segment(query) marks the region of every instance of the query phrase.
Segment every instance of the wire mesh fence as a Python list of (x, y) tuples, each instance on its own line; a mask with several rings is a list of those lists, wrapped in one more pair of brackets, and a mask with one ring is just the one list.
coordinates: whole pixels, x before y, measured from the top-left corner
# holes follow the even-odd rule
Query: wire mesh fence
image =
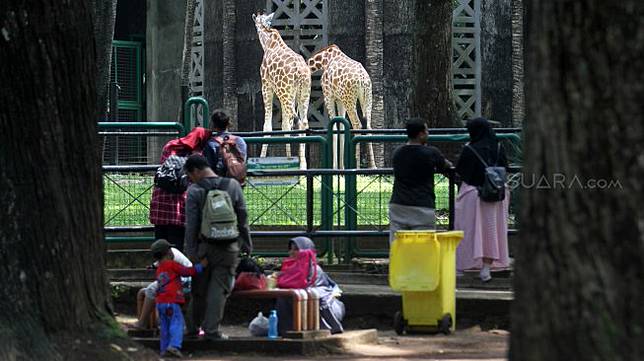
[[(291, 165), (290, 171), (262, 169), (251, 171), (244, 191), (251, 229), (255, 233), (277, 233), (292, 232), (311, 235), (325, 232), (341, 232), (322, 239), (340, 254), (366, 251), (384, 257), (389, 246), (385, 234), (389, 227), (388, 208), (394, 181), (391, 160), (394, 150), (405, 143), (403, 138), (399, 135), (387, 141), (377, 142), (381, 161), (378, 171), (360, 170), (338, 170), (320, 169), (324, 163), (323, 155), (327, 150), (324, 142), (312, 141), (306, 144), (308, 170), (300, 171)], [(156, 128), (145, 125), (125, 125), (121, 128), (113, 124), (109, 127), (101, 129), (104, 174), (105, 227), (150, 227), (149, 210), (154, 175), (162, 146), (169, 140), (181, 135), (181, 129)], [(438, 229), (449, 229), (450, 213), (454, 205), (450, 200), (450, 181), (446, 176), (437, 174), (434, 179), (436, 199), (436, 223)], [(455, 163), (463, 146), (462, 142), (449, 141), (430, 142)], [(268, 254), (275, 248), (282, 248), (285, 236), (267, 237), (263, 234), (257, 246), (258, 251)], [(510, 163), (521, 163), (520, 146), (512, 139), (503, 139)], [(517, 228), (518, 192), (512, 192), (508, 228)], [(268, 155), (283, 159), (285, 144), (270, 144)], [(249, 157), (260, 156), (261, 143), (249, 142)], [(366, 143), (361, 143), (361, 166), (366, 167)], [(300, 144), (291, 144), (292, 156), (296, 156)], [(458, 192), (456, 185), (452, 184), (452, 196)], [(350, 232), (362, 232), (358, 238)]]

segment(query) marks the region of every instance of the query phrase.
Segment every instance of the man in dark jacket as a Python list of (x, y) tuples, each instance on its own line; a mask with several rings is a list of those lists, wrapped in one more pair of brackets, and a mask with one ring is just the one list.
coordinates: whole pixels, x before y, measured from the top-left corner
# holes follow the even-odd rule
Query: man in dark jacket
[(428, 131), (427, 127), (423, 120), (417, 118), (407, 121), (406, 130), (409, 140), (406, 144), (396, 149), (393, 156), (394, 184), (392, 195), (389, 205), (390, 229), (390, 244), (394, 239), (395, 232), (399, 230), (412, 230), (435, 229), (435, 207), (434, 174), (439, 173), (445, 174), (452, 165), (441, 153), (436, 147), (427, 145)]
[[(202, 325), (206, 339), (227, 339), (219, 330), (219, 324), (223, 316), (226, 300), (232, 291), (234, 282), (235, 270), (239, 262), (239, 255), (240, 251), (247, 253), (252, 252), (252, 243), (249, 230), (245, 201), (240, 184), (235, 179), (218, 177), (210, 167), (205, 157), (198, 155), (192, 155), (187, 160), (184, 167), (193, 184), (189, 188), (186, 203), (185, 250), (188, 257), (193, 260), (198, 260), (204, 257), (208, 258), (208, 265), (203, 274), (193, 280), (193, 315), (194, 325)], [(203, 208), (208, 190), (219, 189), (226, 191), (231, 199), (237, 219), (239, 235), (238, 240), (223, 244), (207, 242), (200, 234)], [(189, 330), (192, 334), (196, 330)]]

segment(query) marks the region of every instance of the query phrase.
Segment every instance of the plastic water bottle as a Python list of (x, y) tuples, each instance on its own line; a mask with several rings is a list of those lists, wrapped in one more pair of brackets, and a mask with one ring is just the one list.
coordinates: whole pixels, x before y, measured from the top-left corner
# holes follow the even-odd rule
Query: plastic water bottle
[(276, 310), (271, 310), (270, 315), (268, 321), (268, 338), (270, 339), (274, 339), (278, 338), (278, 318), (276, 312)]

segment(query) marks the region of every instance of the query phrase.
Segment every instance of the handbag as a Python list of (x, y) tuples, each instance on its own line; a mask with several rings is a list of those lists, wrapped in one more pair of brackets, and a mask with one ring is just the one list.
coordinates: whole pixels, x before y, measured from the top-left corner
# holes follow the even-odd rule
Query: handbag
[(236, 278), (234, 287), (234, 291), (250, 290), (259, 289), (267, 289), (267, 282), (266, 278), (264, 274), (259, 274), (251, 272), (241, 272)]
[(315, 251), (309, 249), (307, 250), (300, 250), (296, 258), (288, 258), (283, 261), (281, 270), (277, 282), (277, 286), (280, 288), (295, 289), (307, 288), (313, 285), (317, 277), (317, 264)]

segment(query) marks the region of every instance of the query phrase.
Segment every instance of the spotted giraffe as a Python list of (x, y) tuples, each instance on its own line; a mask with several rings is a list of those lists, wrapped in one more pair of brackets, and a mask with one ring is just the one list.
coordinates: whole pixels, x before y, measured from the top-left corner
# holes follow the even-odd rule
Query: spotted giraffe
[[(299, 117), (298, 125), (300, 130), (309, 128), (307, 116), (310, 97), (311, 83), (311, 73), (303, 57), (292, 50), (283, 40), (278, 31), (270, 27), (273, 14), (264, 15), (259, 13), (252, 16), (264, 54), (260, 69), (260, 73), (265, 114), (263, 132), (272, 132), (272, 99), (275, 94), (280, 102), (282, 114), (282, 130), (291, 130), (296, 112), (296, 104)], [(300, 168), (306, 169), (305, 146), (302, 142), (299, 148)], [(267, 151), (267, 144), (263, 144), (260, 156), (265, 158)], [(291, 156), (290, 144), (286, 144), (286, 155)]]
[[(349, 119), (354, 129), (362, 129), (361, 123), (357, 113), (357, 104), (359, 100), (363, 115), (366, 120), (366, 129), (371, 129), (372, 91), (372, 84), (368, 73), (361, 64), (345, 55), (337, 45), (330, 45), (314, 53), (307, 62), (312, 73), (319, 70), (323, 71), (321, 82), (325, 105), (330, 118), (337, 115), (344, 116), (348, 113)], [(334, 167), (343, 168), (344, 141), (340, 140), (340, 155), (334, 158)], [(368, 162), (370, 168), (376, 168), (374, 156), (373, 147), (369, 142), (368, 147)], [(360, 149), (358, 144), (356, 154), (358, 168), (360, 163)], [(338, 137), (333, 137), (335, 142)]]

